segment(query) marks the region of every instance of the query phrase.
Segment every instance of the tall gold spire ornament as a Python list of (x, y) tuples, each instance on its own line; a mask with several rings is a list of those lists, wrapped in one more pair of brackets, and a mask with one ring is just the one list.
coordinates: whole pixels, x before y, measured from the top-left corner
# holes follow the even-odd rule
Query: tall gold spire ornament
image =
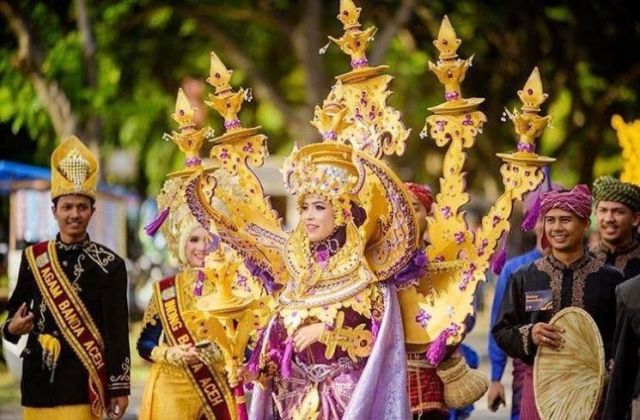
[[(340, 38), (328, 37), (350, 57), (351, 71), (336, 77), (338, 80), (321, 108), (317, 106), (312, 124), (319, 129), (324, 140), (350, 144), (357, 150), (364, 150), (376, 158), (393, 154), (402, 155), (410, 132), (401, 121), (401, 112), (387, 105), (386, 100), (392, 92), (387, 89), (393, 77), (384, 73), (389, 66), (370, 67), (366, 54), (367, 45), (372, 41), (377, 30), (374, 26), (361, 31), (359, 20), (361, 10), (350, 0), (341, 0), (338, 18), (343, 24), (344, 33)], [(343, 124), (338, 128), (330, 128), (331, 121), (335, 124)]]
[(188, 173), (201, 165), (201, 159), (199, 153), (204, 141), (214, 134), (213, 130), (208, 127), (197, 130), (194, 119), (197, 108), (192, 107), (181, 87), (178, 91), (174, 113), (170, 116), (179, 124), (179, 131), (164, 135), (163, 139), (173, 141), (185, 155), (185, 172)]
[(525, 193), (535, 190), (545, 177), (540, 167), (555, 160), (535, 154), (535, 141), (547, 124), (549, 117), (539, 115), (539, 107), (548, 95), (543, 92), (538, 70), (534, 69), (524, 88), (518, 94), (523, 104), (521, 111), (508, 112), (519, 138), (517, 152), (497, 155), (504, 161), (500, 170), (505, 190), (482, 220), (481, 226), (475, 233), (470, 230), (462, 208), (469, 200), (463, 168), (466, 158), (466, 150), (472, 148), (487, 117), (476, 109), (484, 98), (463, 98), (460, 85), (471, 65), (471, 60), (458, 58), (457, 50), (461, 43), (449, 21), (445, 15), (437, 39), (433, 42), (440, 54), (439, 61), (428, 65), (445, 87), (445, 102), (429, 109), (435, 114), (428, 117), (420, 137), (431, 137), (439, 147), (448, 147), (444, 158), (440, 189), (433, 206), (433, 216), (428, 218), (428, 233), (431, 243), (427, 248), (428, 263), (426, 275), (416, 287), (401, 291), (400, 296), (406, 343), (429, 348), (428, 359), (436, 366), (443, 358), (445, 345), (454, 346), (461, 342), (467, 331), (466, 318), (475, 314), (474, 299), (477, 284), (485, 280), (485, 275), (500, 239), (510, 230), (509, 218), (515, 200), (521, 200)]
[(622, 149), (622, 173), (619, 179), (623, 182), (628, 182), (636, 185), (640, 185), (640, 151), (640, 118), (628, 123), (626, 123), (620, 115), (614, 115), (611, 121), (612, 127), (616, 130), (619, 142)]

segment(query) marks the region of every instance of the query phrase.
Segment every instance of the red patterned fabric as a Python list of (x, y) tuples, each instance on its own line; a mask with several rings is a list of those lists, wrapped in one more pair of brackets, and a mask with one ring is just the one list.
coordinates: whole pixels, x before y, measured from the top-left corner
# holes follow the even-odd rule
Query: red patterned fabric
[(434, 200), (431, 190), (428, 186), (409, 182), (405, 182), (404, 185), (409, 191), (425, 208), (428, 214), (429, 213)]
[(591, 192), (585, 184), (579, 184), (569, 191), (551, 191), (543, 194), (541, 200), (541, 214), (544, 216), (550, 209), (559, 209), (573, 213), (581, 219), (587, 219), (591, 216), (592, 200)]
[(438, 376), (434, 367), (418, 366), (427, 364), (424, 353), (418, 353), (415, 355), (409, 352), (408, 357), (408, 391), (412, 414), (418, 414), (432, 411), (447, 412), (447, 408), (444, 402), (444, 385)]
[(533, 367), (526, 364), (523, 372), (522, 389), (522, 396), (520, 404), (520, 420), (540, 420), (535, 401), (535, 398), (533, 382)]

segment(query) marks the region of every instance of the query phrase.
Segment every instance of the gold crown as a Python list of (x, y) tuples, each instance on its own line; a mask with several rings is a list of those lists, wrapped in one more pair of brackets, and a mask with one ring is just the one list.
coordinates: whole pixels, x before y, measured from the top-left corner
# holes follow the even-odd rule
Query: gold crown
[(161, 225), (160, 229), (167, 245), (168, 252), (175, 260), (181, 264), (187, 263), (184, 259), (180, 248), (186, 244), (182, 242), (183, 235), (189, 235), (193, 229), (199, 226), (195, 218), (192, 214), (184, 198), (185, 179), (181, 177), (170, 177), (165, 181), (161, 190), (156, 199), (158, 209), (167, 209), (168, 213), (167, 220)]
[(71, 136), (63, 141), (54, 151), (51, 158), (51, 168), (52, 172), (51, 185), (51, 197), (54, 199), (62, 195), (77, 194), (88, 196), (95, 199), (98, 180), (98, 161), (90, 150), (75, 136)]
[(358, 179), (357, 171), (351, 160), (351, 147), (339, 144), (322, 143), (310, 145), (300, 150), (296, 144), (290, 156), (286, 158), (282, 169), (285, 187), (289, 193), (300, 196), (311, 194), (316, 194), (328, 199), (351, 196)]

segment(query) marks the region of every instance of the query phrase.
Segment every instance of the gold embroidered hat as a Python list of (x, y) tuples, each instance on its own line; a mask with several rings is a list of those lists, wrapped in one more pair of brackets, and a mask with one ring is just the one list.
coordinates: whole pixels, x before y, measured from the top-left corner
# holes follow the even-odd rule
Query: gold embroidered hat
[(85, 195), (95, 200), (98, 180), (99, 163), (93, 153), (74, 135), (65, 139), (54, 151), (51, 157), (51, 198), (54, 199), (64, 195), (74, 194)]

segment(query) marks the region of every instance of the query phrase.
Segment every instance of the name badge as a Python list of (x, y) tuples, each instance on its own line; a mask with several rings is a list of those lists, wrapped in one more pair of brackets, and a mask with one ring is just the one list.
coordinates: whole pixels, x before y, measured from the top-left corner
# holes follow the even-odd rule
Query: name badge
[(546, 290), (531, 291), (525, 292), (525, 311), (528, 312), (540, 311), (544, 311), (552, 309), (553, 300), (552, 295), (552, 289), (544, 289)]

